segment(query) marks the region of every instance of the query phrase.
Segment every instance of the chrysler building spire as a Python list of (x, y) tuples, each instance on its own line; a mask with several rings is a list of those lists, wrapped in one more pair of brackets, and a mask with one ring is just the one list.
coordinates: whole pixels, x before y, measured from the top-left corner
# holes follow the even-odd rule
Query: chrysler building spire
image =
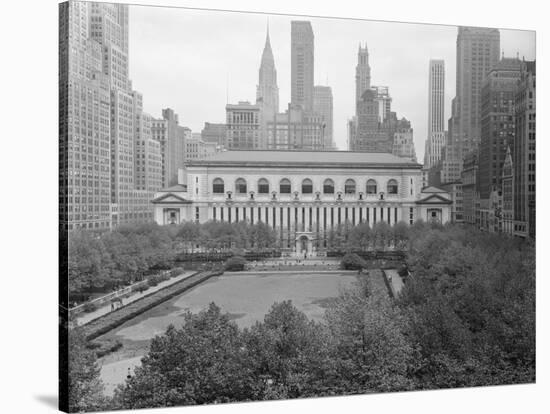
[(277, 84), (277, 76), (273, 54), (270, 42), (269, 31), (269, 26), (267, 26), (267, 31), (265, 45), (263, 50), (259, 72), (259, 79), (256, 96), (257, 102), (271, 111), (278, 112), (279, 108), (279, 92)]

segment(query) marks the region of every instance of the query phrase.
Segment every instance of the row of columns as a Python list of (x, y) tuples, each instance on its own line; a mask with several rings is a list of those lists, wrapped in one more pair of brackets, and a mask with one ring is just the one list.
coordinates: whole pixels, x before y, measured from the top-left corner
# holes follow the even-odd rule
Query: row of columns
[(240, 205), (229, 206), (225, 205), (215, 205), (209, 207), (209, 219), (233, 223), (241, 221), (247, 221), (251, 223), (263, 222), (271, 226), (275, 229), (279, 228), (290, 229), (297, 231), (325, 231), (347, 221), (354, 225), (361, 223), (369, 223), (371, 227), (377, 222), (382, 221), (392, 225), (401, 220), (401, 207), (394, 205), (374, 206), (370, 207), (354, 205), (350, 206), (340, 206), (296, 205), (289, 204), (276, 206), (270, 205), (258, 205), (254, 206)]

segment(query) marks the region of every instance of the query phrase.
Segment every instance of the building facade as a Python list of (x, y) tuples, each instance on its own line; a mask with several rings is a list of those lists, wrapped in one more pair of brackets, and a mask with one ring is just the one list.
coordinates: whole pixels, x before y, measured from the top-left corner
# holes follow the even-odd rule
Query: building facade
[(220, 123), (213, 123), (205, 122), (204, 126), (201, 132), (201, 137), (204, 142), (208, 142), (215, 143), (221, 147), (226, 147), (227, 129), (226, 124)]
[(274, 120), (267, 122), (267, 148), (273, 150), (306, 150), (317, 151), (326, 150), (324, 136), (326, 128), (323, 115), (316, 113), (309, 113), (303, 110), (301, 106), (295, 106), (290, 103), (286, 112), (276, 114)]
[(360, 42), (359, 46), (357, 58), (356, 73), (355, 81), (356, 85), (355, 104), (362, 98), (364, 92), (371, 87), (371, 69), (369, 63), (369, 56), (367, 44), (365, 42), (365, 47), (362, 47)]
[(451, 209), (451, 222), (456, 223), (463, 223), (463, 199), (462, 184), (461, 180), (456, 182), (451, 182), (441, 185), (440, 188), (444, 190), (450, 194), (452, 202)]
[(323, 116), (323, 149), (334, 149), (333, 132), (333, 99), (331, 86), (314, 86), (314, 96), (313, 113)]
[(104, 230), (119, 225), (152, 220), (152, 207), (146, 201), (157, 186), (150, 192), (141, 188), (137, 181), (137, 146), (141, 145), (143, 134), (149, 134), (148, 119), (143, 115), (141, 94), (132, 89), (132, 83), (129, 77), (129, 11), (127, 5), (90, 2), (71, 2), (60, 6), (60, 57), (67, 60), (60, 65), (60, 155), (60, 225), (67, 230), (78, 228)]
[(380, 125), (379, 104), (377, 93), (375, 89), (372, 88), (365, 91), (360, 101), (357, 102), (356, 111), (356, 126), (355, 133), (351, 138), (351, 144), (349, 149), (353, 151), (380, 152), (387, 152), (391, 153), (392, 149), (392, 143), (389, 138), (387, 132), (382, 130)]
[(396, 131), (393, 135), (392, 154), (396, 156), (401, 157), (409, 158), (416, 162), (416, 154), (414, 145), (413, 130), (410, 126), (409, 122), (407, 126), (398, 127)]
[(477, 147), (480, 141), (481, 133), (481, 90), (485, 78), (491, 69), (497, 65), (500, 55), (500, 34), (499, 29), (467, 27), (459, 27), (457, 39), (457, 58), (456, 83), (458, 127), (458, 135), (464, 154)]
[(201, 134), (197, 134), (191, 138), (186, 140), (185, 145), (186, 145), (185, 156), (185, 165), (186, 165), (195, 160), (198, 160), (206, 158), (213, 154), (222, 150), (222, 148), (214, 142), (206, 142), (201, 138)]
[(428, 131), (425, 149), (425, 153), (424, 164), (426, 168), (431, 168), (441, 160), (443, 147), (445, 146), (445, 132), (444, 111), (445, 89), (445, 69), (443, 60), (430, 60), (429, 65), (429, 88), (428, 111)]
[(511, 235), (514, 233), (514, 175), (513, 162), (510, 147), (508, 147), (502, 171), (502, 232)]
[(230, 104), (226, 105), (226, 144), (228, 149), (232, 150), (261, 149), (261, 113), (259, 105), (254, 105), (247, 101), (241, 101), (237, 104)]
[(462, 178), (463, 208), (463, 218), (465, 223), (473, 225), (477, 225), (477, 212), (478, 198), (479, 198), (477, 190), (478, 166), (478, 156), (476, 152), (471, 152), (464, 160), (463, 170), (461, 174)]
[(81, 2), (66, 2), (59, 4), (60, 19), (59, 44), (60, 66), (59, 77), (59, 220), (61, 229), (68, 230), (82, 228), (103, 230), (111, 228), (111, 110), (109, 77), (103, 73), (102, 52), (101, 44), (90, 37), (90, 4)]
[(162, 175), (163, 187), (167, 187), (177, 183), (177, 179), (178, 169), (183, 166), (185, 159), (185, 135), (178, 131), (179, 123), (178, 115), (170, 108), (166, 108), (162, 110), (162, 119), (153, 119), (151, 129), (153, 138), (160, 143), (162, 160)]
[(514, 102), (517, 85), (520, 75), (521, 63), (519, 59), (504, 58), (490, 71), (485, 79), (481, 92), (481, 139), (479, 149), (478, 187), (481, 199), (489, 199), (493, 191), (501, 189), (502, 170), (506, 155), (507, 147), (513, 146), (515, 131), (515, 117)]
[(314, 83), (314, 35), (310, 21), (291, 21), (291, 103), (294, 105), (301, 105), (304, 110), (308, 112), (313, 111)]
[(185, 221), (205, 222), (210, 220), (231, 222), (246, 221), (251, 223), (262, 222), (272, 226), (277, 233), (279, 247), (302, 254), (301, 246), (307, 245), (307, 255), (316, 254), (324, 249), (331, 231), (346, 224), (353, 225), (364, 223), (374, 224), (382, 220), (391, 225), (401, 221), (411, 224), (420, 219), (445, 223), (450, 221), (451, 201), (448, 192), (431, 187), (421, 190), (421, 165), (389, 154), (378, 154), (342, 152), (268, 151), (227, 151), (188, 165), (181, 175), (181, 191), (160, 191), (154, 201), (156, 222), (162, 225), (175, 224)]
[(134, 165), (134, 185), (136, 190), (144, 190), (153, 193), (164, 187), (162, 180), (162, 158), (160, 146), (160, 142), (152, 138), (152, 116), (142, 111), (141, 98), (135, 94), (134, 105), (135, 120)]
[(521, 72), (515, 97), (515, 134), (514, 145), (512, 150), (514, 174), (514, 234), (521, 237), (535, 237), (536, 222), (535, 218), (536, 206), (536, 62), (525, 62)]

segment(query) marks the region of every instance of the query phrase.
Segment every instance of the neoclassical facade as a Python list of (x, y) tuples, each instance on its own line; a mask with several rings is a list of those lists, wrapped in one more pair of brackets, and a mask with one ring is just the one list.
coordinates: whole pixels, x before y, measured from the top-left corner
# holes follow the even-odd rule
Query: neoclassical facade
[(421, 165), (406, 158), (399, 158), (391, 154), (338, 151), (229, 151), (218, 153), (206, 159), (193, 161), (184, 169), (180, 170), (178, 185), (158, 192), (153, 200), (156, 223), (163, 225), (176, 224), (190, 220), (205, 222), (211, 220), (231, 222), (246, 221), (251, 223), (262, 222), (272, 226), (279, 236), (280, 247), (300, 252), (314, 253), (326, 246), (326, 240), (331, 231), (342, 225), (368, 223), (372, 226), (380, 220), (392, 225), (400, 221), (410, 224), (419, 219), (444, 223), (450, 221), (451, 201), (448, 192), (432, 187), (422, 189)]

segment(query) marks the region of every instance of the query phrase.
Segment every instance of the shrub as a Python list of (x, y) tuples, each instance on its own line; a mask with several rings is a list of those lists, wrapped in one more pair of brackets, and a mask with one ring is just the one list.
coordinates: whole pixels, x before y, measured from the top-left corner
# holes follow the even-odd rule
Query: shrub
[(408, 267), (404, 264), (402, 264), (398, 271), (398, 274), (402, 277), (407, 277), (408, 275)]
[(359, 270), (367, 267), (367, 264), (365, 260), (364, 260), (356, 254), (354, 253), (347, 253), (343, 258), (341, 262), (343, 269), (348, 270)]
[(108, 354), (115, 352), (121, 348), (122, 348), (123, 344), (119, 340), (113, 341), (114, 340), (109, 340), (109, 341), (101, 343), (100, 344), (99, 349), (97, 349), (96, 354), (97, 358), (100, 358)]
[(97, 310), (97, 306), (96, 304), (92, 302), (87, 302), (83, 307), (84, 312), (89, 313), (89, 312), (93, 312)]
[(245, 266), (247, 262), (245, 258), (241, 256), (234, 256), (230, 258), (225, 262), (224, 269), (227, 271), (241, 271), (245, 269)]

